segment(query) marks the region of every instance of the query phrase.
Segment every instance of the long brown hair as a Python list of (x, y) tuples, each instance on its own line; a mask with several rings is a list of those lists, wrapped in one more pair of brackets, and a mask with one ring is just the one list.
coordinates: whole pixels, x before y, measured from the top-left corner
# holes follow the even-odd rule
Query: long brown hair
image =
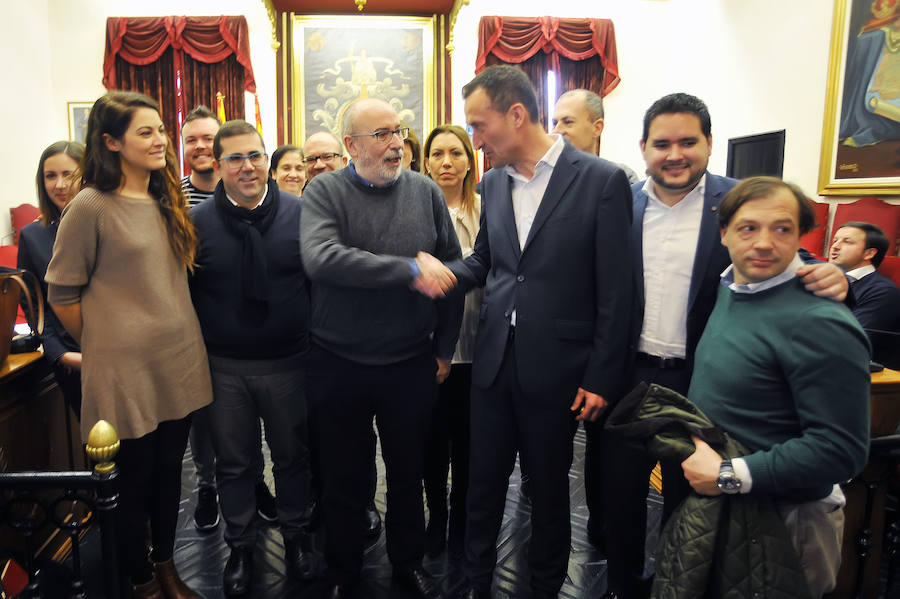
[[(50, 199), (47, 193), (44, 178), (44, 165), (48, 159), (59, 154), (64, 154), (70, 157), (78, 164), (82, 162), (86, 148), (81, 142), (73, 141), (58, 141), (47, 147), (43, 152), (40, 157), (35, 180), (36, 184), (40, 214), (40, 221), (43, 226), (48, 226), (51, 222), (59, 220), (61, 211)], [(76, 171), (72, 180), (78, 175)]]
[[(121, 139), (128, 127), (137, 108), (144, 107), (152, 109), (159, 113), (159, 106), (155, 101), (145, 95), (133, 92), (112, 91), (99, 98), (93, 105), (88, 119), (86, 139), (86, 149), (81, 171), (81, 187), (90, 186), (102, 191), (110, 192), (120, 188), (124, 182), (119, 153), (109, 150), (102, 136), (107, 134), (116, 139)], [(189, 270), (193, 270), (197, 243), (197, 235), (188, 214), (187, 202), (182, 192), (173, 143), (167, 133), (167, 143), (165, 152), (166, 164), (164, 168), (151, 172), (148, 191), (157, 201), (161, 213), (165, 221), (170, 244), (178, 260)]]
[(461, 207), (466, 214), (474, 214), (475, 205), (476, 167), (473, 147), (466, 131), (460, 126), (449, 124), (443, 124), (433, 129), (426, 140), (424, 152), (424, 161), (427, 162), (430, 152), (431, 145), (436, 136), (443, 133), (450, 133), (456, 136), (461, 142), (464, 148), (469, 164), (469, 169), (463, 179)]

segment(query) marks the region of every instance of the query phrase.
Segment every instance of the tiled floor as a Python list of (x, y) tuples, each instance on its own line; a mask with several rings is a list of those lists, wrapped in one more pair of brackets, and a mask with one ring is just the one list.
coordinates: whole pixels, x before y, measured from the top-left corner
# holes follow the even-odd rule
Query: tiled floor
[[(175, 557), (176, 564), (185, 581), (205, 599), (223, 598), (221, 587), (222, 571), (229, 552), (222, 538), (223, 523), (216, 531), (201, 534), (194, 529), (192, 517), (197, 495), (194, 480), (194, 466), (188, 453), (184, 462), (182, 498)], [(570, 473), (572, 542), (567, 578), (559, 596), (568, 599), (600, 597), (606, 587), (606, 559), (588, 544), (586, 536), (587, 512), (581, 473), (584, 449), (584, 432), (579, 429), (575, 441), (575, 459)], [(530, 505), (519, 497), (520, 474), (516, 468), (511, 478), (498, 546), (498, 564), (494, 580), (494, 593), (497, 598), (527, 599), (530, 595), (528, 588), (527, 551), (530, 534)], [(287, 579), (284, 572), (282, 539), (277, 527), (264, 527), (257, 544), (255, 558), (256, 571), (252, 596), (262, 598), (314, 598), (320, 588), (315, 584), (301, 584)], [(392, 582), (383, 533), (367, 550), (359, 597), (367, 599), (401, 599), (410, 596)], [(444, 589), (451, 593), (459, 589), (461, 575), (458, 564), (449, 563), (446, 554), (437, 559), (426, 559), (425, 568), (444, 581)], [(379, 483), (376, 496), (376, 503), (383, 516), (385, 508), (384, 466), (378, 457)], [(89, 563), (100, 562), (90, 556), (99, 552), (97, 535), (92, 532), (84, 552)], [(649, 502), (651, 520), (658, 520), (662, 499), (651, 490)], [(89, 588), (97, 588), (99, 571), (92, 567), (85, 573)], [(272, 489), (271, 472), (267, 465), (266, 476)]]

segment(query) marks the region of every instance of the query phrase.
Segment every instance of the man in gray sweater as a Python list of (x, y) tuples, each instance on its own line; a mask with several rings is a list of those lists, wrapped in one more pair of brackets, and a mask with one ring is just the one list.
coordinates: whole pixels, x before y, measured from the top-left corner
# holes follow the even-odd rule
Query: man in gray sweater
[(311, 350), (308, 362), (308, 396), (314, 412), (326, 534), (325, 552), (329, 568), (327, 597), (346, 597), (358, 581), (362, 565), (364, 514), (372, 458), (371, 434), (372, 418), (376, 417), (388, 479), (387, 549), (397, 582), (422, 597), (440, 597), (439, 585), (422, 569), (425, 525), (421, 483), (426, 432), (438, 382), (448, 373), (462, 315), (462, 298), (431, 300), (415, 291), (447, 291), (455, 281), (449, 271), (417, 260), (419, 252), (431, 253), (443, 260), (461, 257), (459, 245), (440, 189), (428, 178), (400, 167), (403, 141), (409, 131), (401, 126), (398, 115), (385, 101), (366, 99), (354, 103), (345, 114), (342, 129), (344, 143), (352, 159), (347, 168), (318, 175), (304, 191), (304, 213), (301, 222), (301, 252), (308, 277), (312, 282)]

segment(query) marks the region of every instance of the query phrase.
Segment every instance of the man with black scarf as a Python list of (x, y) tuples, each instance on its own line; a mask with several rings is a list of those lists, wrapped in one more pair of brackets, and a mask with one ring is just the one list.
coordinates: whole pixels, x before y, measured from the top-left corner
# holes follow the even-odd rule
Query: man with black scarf
[(190, 279), (192, 295), (209, 356), (215, 398), (209, 411), (217, 462), (217, 477), (221, 509), (226, 525), (224, 536), (232, 551), (225, 568), (223, 587), (228, 596), (248, 593), (253, 575), (253, 551), (256, 541), (254, 453), (259, 449), (254, 423), (261, 416), (273, 462), (279, 522), (285, 542), (286, 571), (295, 578), (308, 579), (316, 575), (316, 561), (311, 548), (308, 511), (310, 471), (305, 390), (305, 364), (308, 347), (309, 290), (301, 259), (299, 241), (300, 199), (280, 191), (268, 174), (268, 160), (261, 137), (250, 123), (238, 120), (225, 123), (214, 138), (214, 167), (221, 178), (213, 195), (190, 212), (199, 238), (197, 265)]

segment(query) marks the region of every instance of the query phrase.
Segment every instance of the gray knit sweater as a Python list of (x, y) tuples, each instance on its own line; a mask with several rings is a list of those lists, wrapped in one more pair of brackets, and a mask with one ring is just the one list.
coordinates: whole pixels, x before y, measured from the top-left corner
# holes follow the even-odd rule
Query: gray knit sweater
[(462, 297), (433, 301), (410, 289), (414, 272), (411, 260), (421, 249), (444, 261), (459, 259), (461, 252), (442, 193), (430, 179), (403, 168), (395, 184), (381, 188), (369, 185), (357, 176), (351, 165), (344, 169), (319, 175), (309, 183), (304, 192), (300, 232), (302, 257), (308, 278), (312, 281), (312, 313), (310, 329), (313, 341), (325, 349), (346, 359), (365, 364), (392, 364), (431, 350), (437, 357), (452, 358), (462, 316)]

